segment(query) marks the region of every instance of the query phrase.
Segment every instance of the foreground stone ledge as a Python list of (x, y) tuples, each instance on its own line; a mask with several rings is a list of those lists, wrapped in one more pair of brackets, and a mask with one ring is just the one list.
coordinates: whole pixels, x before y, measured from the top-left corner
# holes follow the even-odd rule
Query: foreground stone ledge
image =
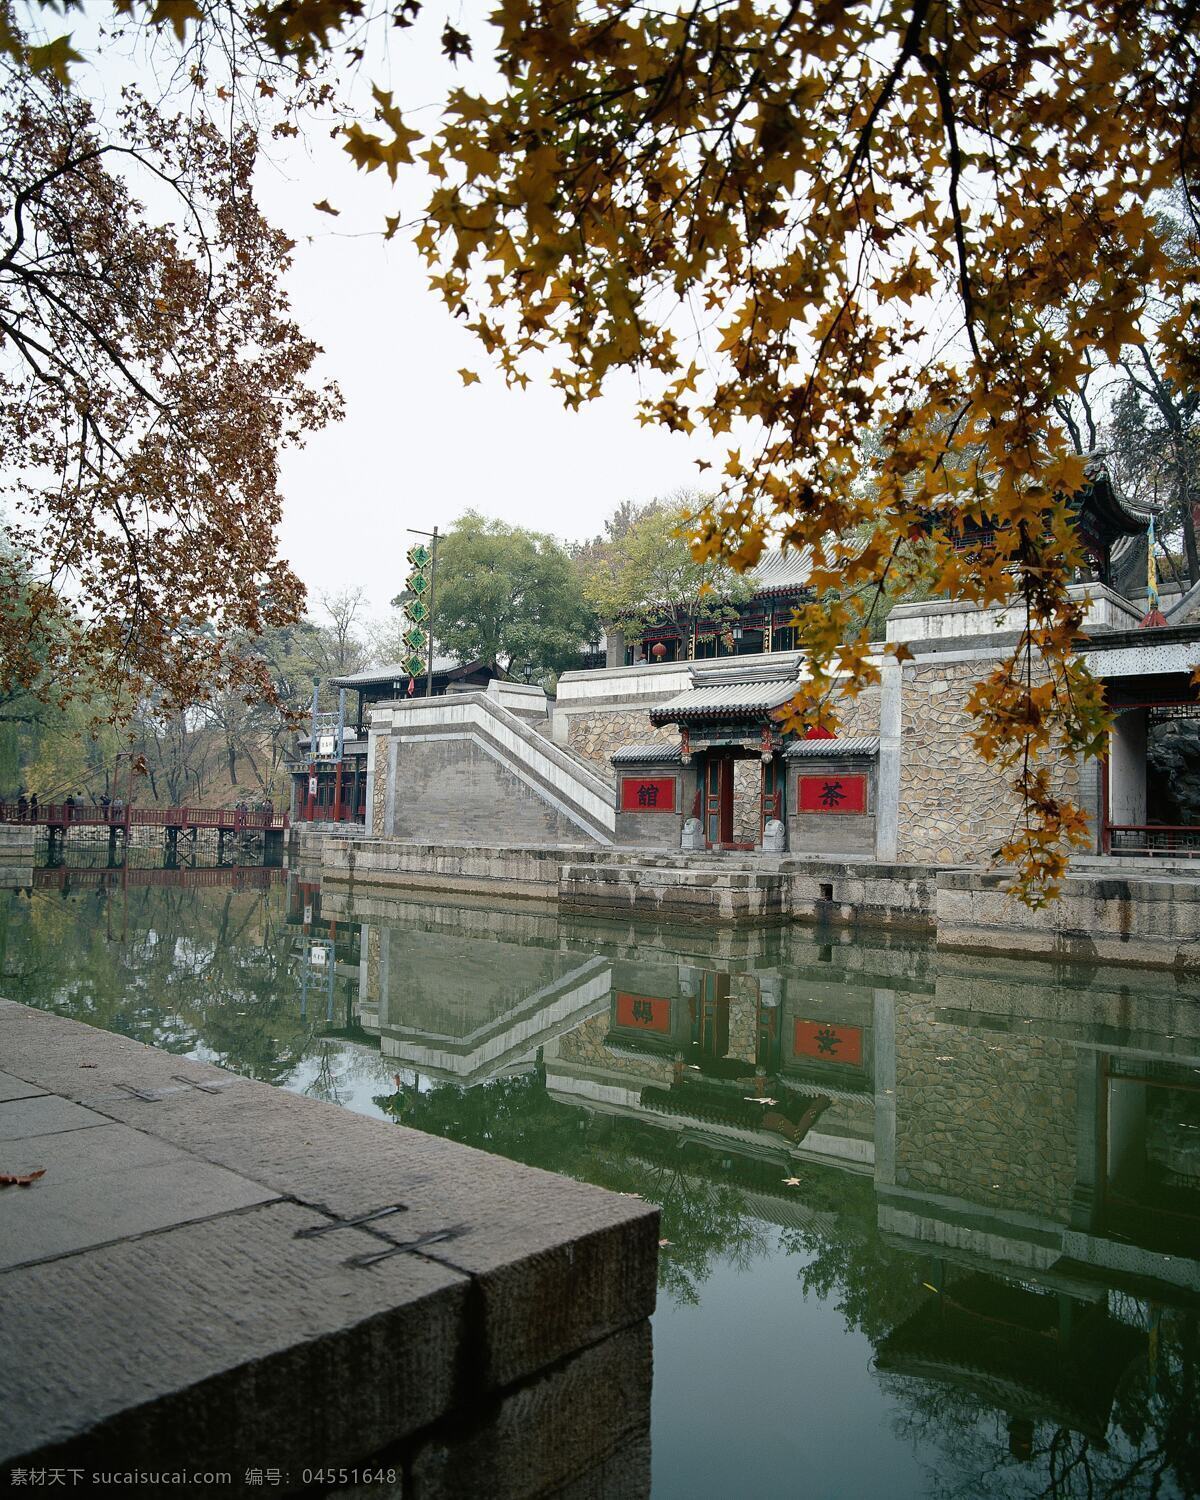
[[(642, 1333), (655, 1300), (657, 1213), (647, 1205), (188, 1061), (45, 1012), (0, 1001), (0, 1115), (9, 1112), (0, 1170), (47, 1168), (33, 1187), (6, 1190), (0, 1280), (7, 1310), (0, 1384), (0, 1460), (5, 1466), (235, 1470), (272, 1466), (292, 1473), (294, 1489), (304, 1468), (351, 1467), (388, 1453), (404, 1472), (403, 1494), (446, 1494), (446, 1476), (470, 1468), (453, 1435), (473, 1433), (478, 1454), (509, 1444), (504, 1495), (544, 1494), (546, 1474), (595, 1494), (642, 1494), (619, 1486), (644, 1469), (650, 1370)], [(620, 1421), (583, 1428), (566, 1469), (545, 1449), (568, 1418), (547, 1420), (545, 1435), (503, 1412), (576, 1411), (585, 1351), (610, 1385), (633, 1393)], [(345, 1222), (399, 1203), (404, 1209), (359, 1227)], [(524, 1427), (524, 1466), (513, 1435)]]

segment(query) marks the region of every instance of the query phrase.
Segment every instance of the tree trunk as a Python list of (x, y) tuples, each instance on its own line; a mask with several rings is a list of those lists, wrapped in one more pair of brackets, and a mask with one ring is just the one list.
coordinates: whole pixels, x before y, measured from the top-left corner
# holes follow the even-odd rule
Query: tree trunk
[(1196, 518), (1197, 505), (1190, 496), (1182, 507), (1186, 562), (1189, 585), (1195, 585), (1200, 579), (1200, 554), (1197, 547)]

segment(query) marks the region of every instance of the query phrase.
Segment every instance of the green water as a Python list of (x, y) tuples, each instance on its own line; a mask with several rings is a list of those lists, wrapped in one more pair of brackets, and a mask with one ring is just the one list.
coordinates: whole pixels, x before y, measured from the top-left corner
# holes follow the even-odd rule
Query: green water
[(146, 871), (36, 871), (26, 889), (0, 891), (0, 993), (291, 1089), (653, 1201), (663, 1209), (659, 1307), (654, 1320), (653, 1470), (655, 1498), (778, 1494), (812, 1497), (1195, 1495), (1200, 1475), (1200, 980), (1131, 970), (1062, 968), (943, 953), (928, 946), (802, 928), (746, 933), (591, 923), (546, 913), (322, 892), (276, 870), (176, 876)]

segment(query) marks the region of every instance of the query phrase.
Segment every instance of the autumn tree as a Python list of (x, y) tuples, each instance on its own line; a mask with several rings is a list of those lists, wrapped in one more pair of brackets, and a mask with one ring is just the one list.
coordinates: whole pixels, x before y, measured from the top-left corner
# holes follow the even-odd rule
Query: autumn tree
[[(1087, 822), (1052, 779), (1060, 754), (1098, 754), (1108, 725), (1100, 691), (1073, 652), (1084, 614), (1067, 586), (1082, 557), (1069, 502), (1084, 482), (1084, 464), (1053, 410), (1098, 357), (1111, 364), (1140, 342), (1151, 303), (1175, 308), (1155, 329), (1165, 378), (1183, 391), (1200, 385), (1198, 260), (1172, 258), (1150, 205), (1154, 194), (1179, 185), (1193, 226), (1200, 136), (1200, 12), (1190, 0), (1041, 0), (1013, 7), (982, 0), (734, 0), (661, 8), (630, 0), (500, 0), (489, 27), (465, 32), (406, 0), (387, 14), (419, 35), (430, 22), (446, 56), (493, 59), (481, 85), (453, 89), (419, 156), (436, 181), (416, 237), (438, 291), (512, 383), (548, 379), (575, 408), (632, 371), (639, 384), (638, 419), (676, 433), (704, 432), (725, 448), (718, 491), (693, 528), (695, 553), (750, 568), (771, 539), (813, 551), (815, 601), (801, 624), (811, 673), (796, 695), (794, 725), (836, 717), (836, 696), (861, 690), (879, 671), (868, 652), (871, 600), (888, 585), (902, 539), (927, 534), (923, 570), (932, 591), (982, 605), (1016, 601), (1026, 623), (1012, 654), (978, 685), (970, 702), (979, 753), (1006, 771), (1021, 808), (1001, 854), (1019, 868), (1021, 893), (1035, 902), (1054, 889)], [(362, 60), (369, 13), (360, 0), (266, 4), (228, 13), (259, 48), (286, 58)], [(421, 133), (381, 81), (373, 119), (348, 127), (345, 147), (360, 168), (395, 174), (416, 156)], [(857, 435), (870, 427), (882, 432), (886, 456), (870, 489), (858, 485)], [(169, 13), (189, 37), (221, 25), (221, 9), (198, 2)], [(985, 521), (989, 541), (968, 550), (954, 546), (966, 525)], [(118, 0), (118, 8), (166, 25), (168, 11)]]
[[(1110, 362), (1138, 340), (1149, 296), (1173, 300), (1178, 310), (1157, 327), (1168, 379), (1195, 384), (1196, 268), (1168, 257), (1147, 200), (1182, 179), (1190, 204), (1196, 176), (1197, 12), (1170, 0), (997, 7), (979, 0), (913, 0), (905, 5), (733, 3), (661, 10), (605, 0), (592, 5), (507, 3), (498, 11), (500, 98), (458, 89), (425, 158), (440, 179), (417, 237), (448, 305), (465, 318), (511, 381), (531, 378), (546, 365), (569, 406), (595, 398), (621, 370), (638, 372), (642, 421), (728, 439), (721, 489), (694, 528), (696, 553), (751, 567), (771, 537), (813, 550), (816, 603), (802, 623), (811, 672), (794, 705), (797, 726), (874, 678), (865, 620), (905, 537), (928, 532), (927, 581), (934, 590), (983, 605), (1017, 599), (1026, 625), (1013, 654), (976, 688), (970, 703), (979, 752), (1008, 771), (1022, 810), (1002, 854), (1020, 867), (1022, 892), (1035, 902), (1054, 888), (1087, 821), (1051, 778), (1059, 753), (1097, 754), (1107, 725), (1100, 692), (1073, 653), (1083, 611), (1067, 586), (1082, 557), (1068, 502), (1084, 482), (1084, 466), (1054, 418), (1054, 397), (1073, 388), (1096, 350)], [(868, 498), (858, 486), (857, 433), (877, 424), (887, 452)], [(968, 552), (953, 545), (968, 522), (987, 522), (991, 541)]]
[(26, 47), (5, 4), (0, 11), (0, 125), (0, 495), (0, 588), (9, 599), (23, 588), (27, 607), (0, 615), (0, 693), (23, 689), (61, 702), (104, 684), (119, 714), (150, 686), (169, 713), (221, 686), (252, 694), (270, 691), (257, 659), (232, 649), (235, 642), (298, 617), (303, 587), (277, 551), (279, 451), (337, 414), (337, 394), (308, 380), (317, 349), (291, 322), (282, 289), (291, 243), (264, 221), (254, 202), (255, 136), (248, 127), (220, 130), (200, 113), (171, 114), (131, 89), (102, 116), (64, 81), (68, 48)]
[(612, 530), (613, 540), (594, 548), (581, 561), (584, 595), (606, 626), (633, 637), (654, 626), (668, 624), (689, 635), (694, 622), (721, 622), (736, 619), (737, 605), (748, 600), (754, 590), (749, 580), (715, 559), (696, 559), (686, 538), (691, 517), (702, 502), (697, 495), (680, 494), (642, 508), (631, 522), (623, 526), (621, 512)]

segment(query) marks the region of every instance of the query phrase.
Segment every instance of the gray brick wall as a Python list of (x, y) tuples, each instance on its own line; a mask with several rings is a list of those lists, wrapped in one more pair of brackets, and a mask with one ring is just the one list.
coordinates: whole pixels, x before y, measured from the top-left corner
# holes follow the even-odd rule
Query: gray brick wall
[(446, 736), (435, 740), (401, 741), (398, 749), (393, 837), (433, 842), (490, 845), (584, 844), (592, 842), (584, 831), (522, 780), (469, 739)]

